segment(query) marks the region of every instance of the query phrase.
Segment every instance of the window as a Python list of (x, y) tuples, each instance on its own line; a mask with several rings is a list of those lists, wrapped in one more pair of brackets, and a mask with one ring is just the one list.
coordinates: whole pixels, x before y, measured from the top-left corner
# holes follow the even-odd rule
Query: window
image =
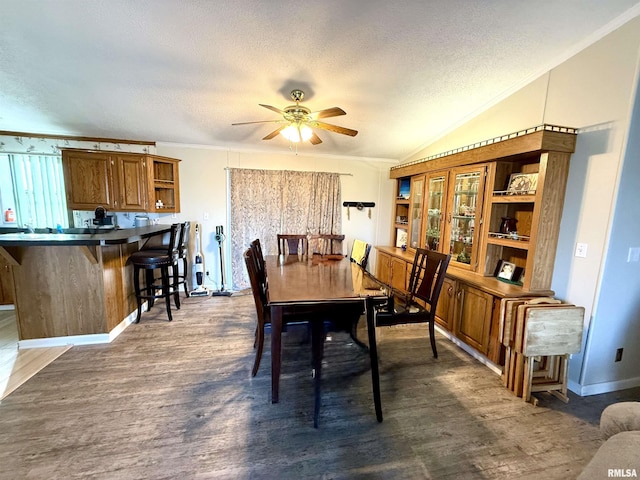
[(21, 226), (27, 225), (40, 228), (60, 226), (64, 228), (68, 227), (68, 218), (61, 156), (18, 154), (0, 154), (0, 170), (2, 177), (0, 184), (0, 192), (3, 212), (10, 208), (15, 211), (16, 223)]

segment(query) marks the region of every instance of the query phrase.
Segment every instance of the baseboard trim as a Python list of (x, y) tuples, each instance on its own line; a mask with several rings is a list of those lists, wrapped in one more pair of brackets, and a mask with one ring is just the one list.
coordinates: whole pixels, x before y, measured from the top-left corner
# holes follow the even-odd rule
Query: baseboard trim
[(15, 310), (15, 306), (13, 305), (0, 305), (0, 311), (4, 311)]
[(485, 356), (453, 335), (436, 324), (435, 328), (438, 332), (446, 337), (450, 341), (456, 345), (475, 359), (489, 368), (490, 370), (499, 375), (502, 375), (503, 371), (502, 367), (494, 363)]
[[(70, 345), (74, 346), (111, 343), (116, 338), (132, 323), (134, 322), (137, 315), (137, 309), (130, 314), (113, 329), (108, 333), (68, 336), (21, 340), (18, 341), (18, 349), (54, 347)], [(143, 304), (143, 311), (146, 311), (146, 304)]]
[(636, 377), (634, 378), (588, 385), (581, 385), (576, 382), (569, 380), (567, 384), (569, 390), (580, 396), (588, 396), (613, 392), (631, 388), (640, 387), (640, 377)]

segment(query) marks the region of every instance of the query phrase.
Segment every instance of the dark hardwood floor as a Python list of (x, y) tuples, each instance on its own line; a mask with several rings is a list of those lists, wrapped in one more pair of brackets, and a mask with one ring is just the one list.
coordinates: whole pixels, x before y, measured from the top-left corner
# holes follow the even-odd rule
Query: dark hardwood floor
[(425, 326), (390, 328), (379, 333), (379, 343), (384, 423), (375, 422), (368, 357), (345, 333), (333, 334), (326, 345), (320, 429), (313, 429), (313, 381), (310, 374), (310, 345), (303, 342), (304, 332), (290, 331), (285, 334), (279, 405), (270, 404), (270, 361), (268, 336), (260, 372), (251, 378), (255, 313), (252, 297), (244, 292), (230, 297), (184, 298), (182, 310), (174, 311), (174, 322), (167, 322), (165, 309), (159, 304), (108, 345), (75, 346), (0, 402), (0, 479), (190, 479), (199, 478), (234, 479), (574, 479), (602, 443), (597, 423), (604, 406), (624, 399), (640, 399), (640, 389), (582, 398), (571, 394), (567, 406), (550, 395), (538, 394), (539, 406), (527, 404), (502, 387), (499, 377), (442, 337), (438, 337), (439, 359), (432, 359)]

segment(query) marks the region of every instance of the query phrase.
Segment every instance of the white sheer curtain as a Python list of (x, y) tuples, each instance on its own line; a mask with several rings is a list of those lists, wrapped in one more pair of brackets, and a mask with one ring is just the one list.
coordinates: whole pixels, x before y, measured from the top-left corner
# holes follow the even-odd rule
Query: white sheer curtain
[(234, 290), (249, 287), (247, 274), (242, 255), (254, 239), (259, 238), (265, 255), (277, 253), (277, 234), (341, 234), (341, 199), (339, 174), (335, 173), (265, 170), (239, 169), (231, 168), (229, 172), (230, 178), (230, 228), (232, 281)]
[(61, 156), (17, 154), (8, 154), (13, 184), (13, 193), (16, 204), (16, 210), (18, 224), (23, 225), (27, 224), (33, 227), (54, 227), (58, 224), (62, 227), (68, 227), (68, 219)]

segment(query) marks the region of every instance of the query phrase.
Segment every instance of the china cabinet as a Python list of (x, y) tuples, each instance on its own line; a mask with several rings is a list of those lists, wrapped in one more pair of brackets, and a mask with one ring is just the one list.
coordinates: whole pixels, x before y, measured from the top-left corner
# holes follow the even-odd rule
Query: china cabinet
[[(456, 150), (391, 168), (389, 176), (397, 182), (395, 205), (394, 239), (402, 228), (407, 236), (406, 250), (397, 242), (391, 246), (377, 246), (378, 256), (376, 275), (383, 281), (399, 289), (406, 288), (406, 269), (410, 268), (416, 246), (451, 254), (451, 260), (435, 316), (438, 325), (494, 363), (502, 361), (496, 322), (501, 299), (510, 297), (554, 295), (550, 289), (571, 152), (575, 149), (576, 129), (541, 124), (540, 126), (488, 140)], [(498, 279), (498, 272), (506, 263), (513, 272), (510, 276), (502, 275)], [(400, 274), (401, 268), (397, 263), (392, 269), (394, 260), (405, 263), (405, 274)], [(399, 193), (401, 186), (406, 190), (403, 199)], [(406, 218), (407, 224), (398, 223)]]

